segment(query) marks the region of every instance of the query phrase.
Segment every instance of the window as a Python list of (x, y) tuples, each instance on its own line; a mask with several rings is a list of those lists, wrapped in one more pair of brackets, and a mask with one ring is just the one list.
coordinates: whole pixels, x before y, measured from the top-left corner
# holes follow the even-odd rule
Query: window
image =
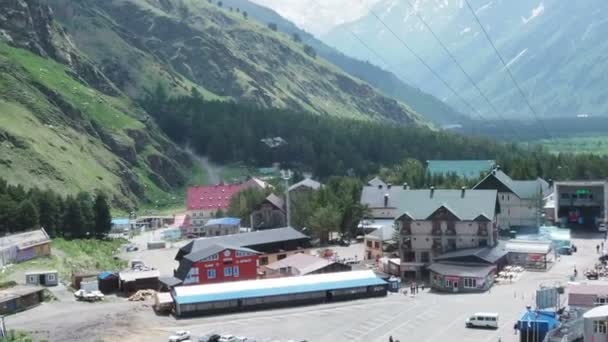
[(207, 277), (208, 279), (212, 279), (216, 278), (216, 270), (214, 269), (208, 269), (207, 272)]
[(507, 201), (510, 201), (510, 195), (507, 196)]
[(250, 256), (252, 253), (244, 251), (237, 250), (236, 253), (236, 257)]
[(224, 277), (231, 277), (232, 275), (232, 267), (225, 267), (224, 270)]
[(263, 257), (259, 258), (259, 264), (260, 266), (265, 265), (269, 264), (268, 263), (268, 257)]
[(239, 266), (234, 266), (233, 269), (233, 276), (235, 277), (239, 277), (240, 273), (239, 270)]
[(595, 334), (607, 334), (608, 332), (608, 322), (606, 321), (593, 321), (593, 330)]
[(33, 275), (30, 275), (29, 278), (29, 282), (32, 283), (36, 283), (37, 281), (37, 277)]
[(48, 281), (55, 281), (55, 275), (53, 274), (48, 274), (47, 279), (48, 277)]
[(464, 287), (467, 288), (476, 288), (476, 279), (474, 278), (464, 278)]
[(367, 241), (367, 247), (371, 248), (372, 246), (372, 241)]
[(456, 249), (456, 239), (448, 239), (447, 242), (447, 249), (450, 250)]
[(280, 254), (277, 256), (277, 260), (281, 260), (286, 258), (286, 254)]
[(604, 305), (608, 304), (608, 298), (606, 297), (597, 296), (595, 300), (595, 305)]
[(501, 200), (504, 200), (504, 195), (505, 194), (501, 195)]
[(374, 242), (374, 247), (375, 249), (379, 249), (380, 247), (380, 246), (379, 242)]
[(567, 193), (562, 193), (561, 195), (561, 199), (569, 199), (570, 197), (571, 196)]
[(219, 256), (216, 252), (216, 254), (211, 255), (201, 260), (206, 261), (210, 261), (219, 260)]
[(430, 262), (430, 253), (428, 252), (421, 252), (420, 256), (421, 258), (421, 262), (425, 263)]

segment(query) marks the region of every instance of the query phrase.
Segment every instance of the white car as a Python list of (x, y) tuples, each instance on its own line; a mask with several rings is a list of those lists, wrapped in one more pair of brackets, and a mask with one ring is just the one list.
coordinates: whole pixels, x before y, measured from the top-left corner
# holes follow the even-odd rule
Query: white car
[(608, 230), (606, 223), (603, 222), (599, 224), (598, 229), (599, 232), (607, 232)]
[(496, 313), (476, 313), (471, 316), (465, 320), (465, 326), (468, 328), (491, 328), (498, 329), (498, 321), (499, 315)]
[(222, 335), (219, 340), (219, 342), (236, 342), (238, 341), (236, 336), (230, 335)]
[(190, 339), (190, 332), (188, 331), (176, 331), (174, 334), (169, 337), (169, 342), (181, 342), (186, 341)]

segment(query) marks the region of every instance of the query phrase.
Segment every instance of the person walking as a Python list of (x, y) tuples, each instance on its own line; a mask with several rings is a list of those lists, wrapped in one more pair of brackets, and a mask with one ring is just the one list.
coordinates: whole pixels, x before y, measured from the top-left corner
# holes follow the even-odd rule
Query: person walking
[(596, 253), (599, 254), (600, 246), (601, 245), (596, 245)]
[(389, 337), (389, 342), (394, 342), (392, 335), (390, 336)]
[(416, 294), (418, 294), (419, 290), (419, 284), (416, 284)]
[(604, 242), (602, 241), (600, 245), (601, 247), (602, 253), (604, 250)]
[(578, 272), (575, 265), (574, 268), (574, 272), (573, 270), (574, 276), (575, 280), (578, 274)]

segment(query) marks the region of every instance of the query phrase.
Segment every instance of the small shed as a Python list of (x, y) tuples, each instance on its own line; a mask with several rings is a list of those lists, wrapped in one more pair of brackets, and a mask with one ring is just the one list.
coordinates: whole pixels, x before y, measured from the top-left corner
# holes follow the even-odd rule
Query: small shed
[(145, 271), (127, 271), (119, 273), (119, 287), (123, 292), (128, 293), (137, 292), (135, 291), (146, 289), (158, 290), (159, 286), (159, 278), (160, 274), (158, 270), (149, 270)]
[(44, 288), (37, 286), (18, 286), (0, 291), (0, 315), (10, 314), (24, 310), (39, 304), (44, 300)]
[(96, 273), (76, 273), (72, 275), (72, 287), (76, 290), (82, 289), (81, 288), (81, 282), (86, 278), (95, 278), (99, 275)]
[(104, 294), (116, 292), (119, 288), (119, 278), (117, 273), (111, 272), (106, 271), (99, 274), (98, 279), (99, 286), (99, 290)]
[(157, 292), (155, 295), (155, 299), (154, 308), (157, 313), (162, 313), (167, 314), (171, 312), (173, 308), (174, 304), (173, 298), (170, 292)]
[(548, 332), (558, 327), (560, 323), (556, 313), (552, 311), (544, 311), (527, 309), (517, 323), (517, 328), (520, 333), (520, 341), (543, 341)]
[(99, 291), (99, 284), (97, 276), (93, 276), (91, 277), (87, 277), (82, 279), (80, 283), (80, 289), (81, 289), (87, 292), (98, 291)]
[(58, 284), (58, 272), (55, 270), (47, 270), (45, 271), (37, 271), (27, 272), (25, 275), (27, 285), (57, 286)]

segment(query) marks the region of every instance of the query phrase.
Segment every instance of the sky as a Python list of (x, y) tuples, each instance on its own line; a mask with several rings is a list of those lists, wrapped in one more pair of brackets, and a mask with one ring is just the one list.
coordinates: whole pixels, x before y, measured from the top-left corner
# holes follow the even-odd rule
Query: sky
[(318, 36), (322, 35), (338, 25), (356, 20), (368, 13), (368, 9), (377, 3), (382, 0), (250, 0), (253, 2), (271, 8), (303, 29)]

